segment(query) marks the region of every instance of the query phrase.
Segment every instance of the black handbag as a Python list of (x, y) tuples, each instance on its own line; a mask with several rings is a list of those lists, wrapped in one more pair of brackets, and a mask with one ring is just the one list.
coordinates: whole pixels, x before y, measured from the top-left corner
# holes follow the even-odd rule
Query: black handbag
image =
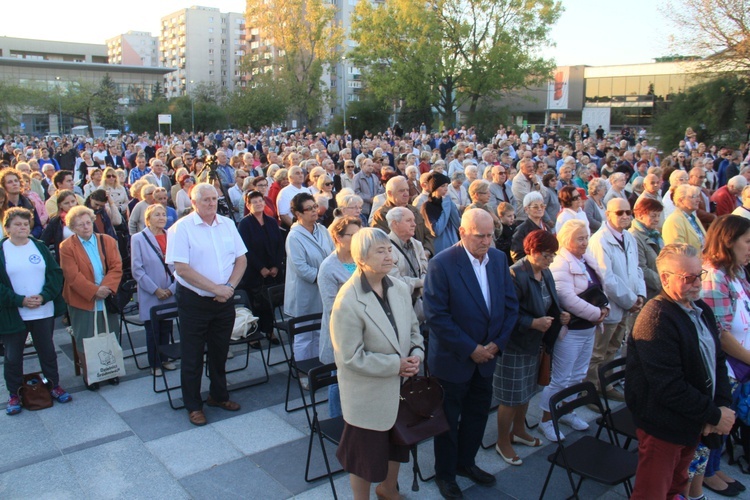
[(437, 378), (427, 375), (408, 378), (401, 386), (399, 407), (396, 421), (390, 432), (390, 439), (392, 443), (404, 446), (413, 446), (420, 442), (448, 431), (449, 427), (443, 408), (444, 391)]
[[(602, 285), (594, 284), (579, 294), (577, 296), (588, 303), (599, 308), (605, 307), (609, 305), (609, 301), (601, 286)], [(570, 330), (583, 330), (591, 328), (595, 326), (594, 323), (571, 314), (571, 318), (567, 328)]]
[[(112, 294), (104, 299), (105, 310), (110, 314), (120, 314), (125, 304), (121, 304), (122, 300), (120, 293), (120, 289), (124, 282), (124, 275), (118, 285), (118, 289)], [(101, 246), (104, 259), (103, 265), (105, 274), (109, 271), (106, 262), (107, 256), (106, 247), (100, 234), (98, 237), (99, 245)]]

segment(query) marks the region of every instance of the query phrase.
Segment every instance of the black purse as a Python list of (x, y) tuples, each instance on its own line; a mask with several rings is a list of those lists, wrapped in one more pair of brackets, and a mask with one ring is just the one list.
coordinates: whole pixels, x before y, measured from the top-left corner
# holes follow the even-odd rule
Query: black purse
[[(122, 302), (120, 290), (124, 281), (124, 276), (123, 276), (117, 290), (112, 294), (104, 299), (105, 310), (110, 314), (120, 314), (125, 305)], [(101, 246), (104, 259), (104, 263), (105, 274), (109, 271), (106, 262), (107, 258), (106, 247), (100, 234), (98, 236), (99, 245)]]
[[(609, 301), (601, 286), (602, 285), (594, 284), (576, 296), (596, 307), (601, 308), (609, 305)], [(570, 330), (583, 330), (591, 328), (595, 326), (592, 322), (571, 314), (571, 318), (567, 328)]]

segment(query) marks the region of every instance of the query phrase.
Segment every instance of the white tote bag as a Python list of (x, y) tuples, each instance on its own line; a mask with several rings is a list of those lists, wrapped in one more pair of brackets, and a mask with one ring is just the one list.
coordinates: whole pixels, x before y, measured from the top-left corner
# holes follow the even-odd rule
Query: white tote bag
[(88, 384), (92, 384), (96, 382), (100, 382), (125, 375), (125, 371), (122, 350), (117, 340), (115, 333), (109, 331), (109, 326), (106, 311), (100, 313), (104, 315), (105, 328), (105, 332), (100, 333), (98, 330), (98, 324), (97, 317), (101, 311), (94, 310), (94, 336), (90, 338), (84, 338), (83, 341), (84, 352), (86, 361), (87, 379)]
[(253, 333), (255, 330), (255, 324), (258, 320), (248, 308), (244, 307), (238, 307), (235, 312), (236, 312), (234, 325), (231, 340), (235, 341), (246, 337), (249, 333)]

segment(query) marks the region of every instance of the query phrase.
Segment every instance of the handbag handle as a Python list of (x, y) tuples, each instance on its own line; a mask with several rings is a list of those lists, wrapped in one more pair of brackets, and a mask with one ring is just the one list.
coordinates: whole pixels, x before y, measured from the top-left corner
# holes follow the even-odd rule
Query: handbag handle
[[(95, 301), (94, 318), (94, 337), (99, 336), (98, 322), (97, 313), (99, 312), (96, 307), (97, 302), (104, 302), (101, 300)], [(110, 332), (106, 310), (106, 306), (102, 306), (105, 308), (100, 312), (102, 312), (104, 319), (105, 326), (106, 330), (105, 335)]]

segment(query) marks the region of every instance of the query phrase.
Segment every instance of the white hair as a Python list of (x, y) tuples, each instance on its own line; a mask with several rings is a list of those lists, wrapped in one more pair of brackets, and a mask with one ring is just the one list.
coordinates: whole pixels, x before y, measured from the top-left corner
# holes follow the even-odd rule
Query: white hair
[(394, 207), (387, 212), (386, 217), (388, 227), (392, 229), (393, 222), (401, 222), (405, 216), (411, 213), (409, 209), (405, 207)]
[(191, 200), (198, 202), (203, 198), (205, 192), (209, 192), (214, 195), (218, 197), (218, 193), (215, 187), (211, 184), (203, 182), (194, 186), (193, 190), (191, 192)]

